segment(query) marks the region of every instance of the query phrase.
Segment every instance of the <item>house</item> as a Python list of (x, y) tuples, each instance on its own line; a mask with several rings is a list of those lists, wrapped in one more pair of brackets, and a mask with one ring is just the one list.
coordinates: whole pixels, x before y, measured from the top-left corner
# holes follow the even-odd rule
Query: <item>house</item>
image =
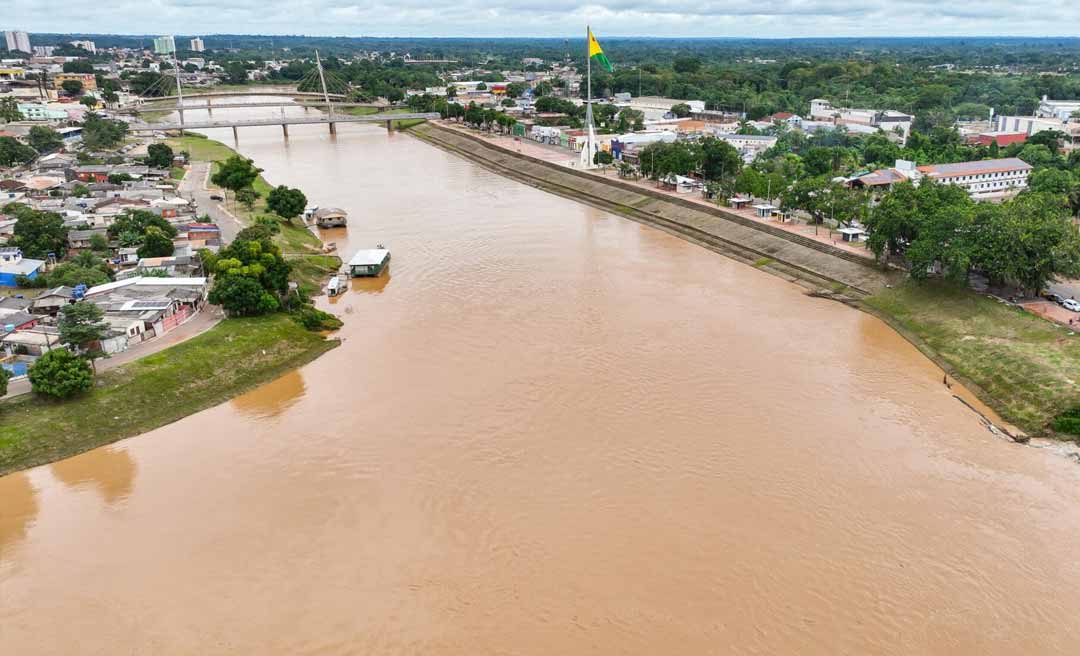
[(730, 144), (738, 150), (744, 161), (747, 162), (753, 161), (756, 156), (776, 144), (778, 140), (776, 136), (766, 135), (717, 134), (716, 138)]
[(921, 166), (916, 170), (924, 177), (946, 184), (954, 184), (965, 188), (974, 200), (981, 200), (999, 198), (1017, 193), (1027, 187), (1027, 179), (1033, 167), (1018, 158), (999, 159)]
[(134, 247), (126, 247), (118, 249), (118, 250), (116, 259), (114, 261), (117, 266), (123, 267), (134, 266), (138, 264), (139, 258), (137, 251), (138, 249)]
[(994, 129), (1000, 132), (1023, 133), (1029, 136), (1045, 131), (1056, 131), (1065, 133), (1067, 136), (1063, 145), (1067, 149), (1073, 149), (1080, 148), (1080, 119), (1050, 117), (1010, 116), (998, 115), (994, 121)]
[(72, 250), (89, 250), (92, 246), (91, 241), (94, 236), (99, 236), (107, 240), (107, 229), (103, 228), (94, 228), (96, 229), (78, 230), (70, 230), (67, 235), (68, 247)]
[[(880, 129), (889, 134), (897, 136), (901, 142), (905, 142), (910, 132), (914, 117), (904, 113), (893, 110), (884, 110), (834, 107), (827, 99), (813, 99), (811, 103), (810, 117), (814, 120), (829, 123), (836, 125), (859, 126), (870, 128), (872, 133)], [(863, 131), (856, 128), (852, 131)]]
[(17, 277), (24, 276), (31, 279), (35, 279), (44, 266), (45, 261), (23, 257), (21, 249), (17, 247), (0, 247), (0, 286), (17, 287)]
[(0, 310), (0, 334), (4, 334), (19, 330), (23, 330), (31, 328), (35, 326), (40, 318), (25, 311), (8, 311)]
[(220, 228), (217, 224), (211, 223), (189, 223), (189, 224), (178, 226), (178, 232), (186, 235), (188, 241), (220, 239)]
[[(129, 341), (135, 338), (147, 339), (162, 335), (171, 330), (199, 311), (204, 303), (208, 289), (207, 278), (183, 278), (133, 277), (93, 287), (86, 291), (85, 300), (101, 307), (107, 319), (123, 326), (123, 320), (128, 322), (125, 332)], [(133, 334), (130, 327), (137, 322), (142, 325), (137, 334)]]
[(990, 131), (968, 137), (966, 141), (972, 144), (985, 146), (989, 146), (996, 143), (1000, 148), (1014, 143), (1022, 143), (1026, 142), (1028, 135), (1023, 132), (1018, 132), (1014, 133), (1010, 132)]
[(1043, 95), (1039, 105), (1036, 111), (1037, 116), (1045, 118), (1055, 118), (1065, 121), (1069, 120), (1075, 113), (1080, 113), (1080, 100), (1050, 100), (1047, 95)]
[(74, 302), (74, 291), (73, 287), (61, 286), (56, 288), (44, 291), (33, 299), (29, 310), (34, 314), (43, 315), (55, 316), (63, 306)]
[(887, 191), (892, 189), (893, 185), (908, 180), (917, 180), (919, 176), (915, 163), (907, 160), (897, 160), (894, 168), (882, 169), (854, 177), (849, 180), (849, 185), (858, 188), (865, 188), (875, 191)]
[(799, 128), (801, 125), (803, 120), (800, 116), (790, 112), (776, 112), (768, 117), (768, 120), (773, 123), (783, 123), (792, 128)]
[(0, 345), (6, 357), (10, 357), (18, 355), (26, 355), (38, 357), (55, 348), (62, 348), (58, 329), (48, 326), (38, 325), (28, 329), (6, 333), (0, 341)]
[(175, 256), (140, 258), (134, 271), (136, 275), (144, 275), (164, 273), (170, 276), (187, 276), (196, 272), (200, 266), (198, 258), (187, 256)]

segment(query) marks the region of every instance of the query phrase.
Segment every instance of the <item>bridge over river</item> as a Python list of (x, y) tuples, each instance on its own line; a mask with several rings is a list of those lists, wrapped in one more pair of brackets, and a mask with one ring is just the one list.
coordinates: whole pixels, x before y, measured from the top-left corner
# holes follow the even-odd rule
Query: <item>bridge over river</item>
[(247, 118), (228, 120), (211, 120), (181, 121), (141, 124), (133, 124), (128, 128), (132, 132), (142, 132), (220, 128), (232, 128), (236, 137), (238, 127), (269, 126), (278, 125), (282, 127), (284, 136), (288, 136), (288, 125), (317, 124), (328, 124), (331, 133), (336, 134), (335, 124), (340, 123), (385, 123), (389, 130), (392, 125), (392, 121), (416, 119), (427, 120), (436, 119), (441, 116), (437, 113), (416, 112), (418, 113), (383, 113), (359, 116), (332, 114), (326, 114), (318, 116), (290, 116)]

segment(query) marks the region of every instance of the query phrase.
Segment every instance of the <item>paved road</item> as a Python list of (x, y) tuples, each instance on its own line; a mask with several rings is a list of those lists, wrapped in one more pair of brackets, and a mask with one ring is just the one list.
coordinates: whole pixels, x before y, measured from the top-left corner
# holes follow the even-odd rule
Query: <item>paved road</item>
[(180, 195), (185, 198), (194, 199), (197, 205), (199, 215), (207, 214), (221, 229), (221, 236), (223, 244), (231, 242), (243, 226), (238, 219), (227, 210), (222, 202), (210, 199), (211, 191), (207, 189), (211, 163), (198, 161), (191, 164), (190, 168), (178, 188)]
[[(104, 372), (160, 351), (203, 333), (219, 323), (224, 317), (220, 307), (206, 304), (202, 310), (184, 323), (162, 336), (133, 346), (121, 353), (97, 360), (95, 364), (98, 372)], [(4, 399), (27, 393), (31, 391), (28, 379), (24, 378), (9, 383), (8, 392)]]

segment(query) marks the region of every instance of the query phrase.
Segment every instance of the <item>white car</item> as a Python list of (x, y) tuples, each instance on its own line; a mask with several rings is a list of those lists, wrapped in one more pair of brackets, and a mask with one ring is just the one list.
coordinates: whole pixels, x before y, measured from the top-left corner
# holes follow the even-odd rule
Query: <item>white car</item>
[(1074, 312), (1080, 312), (1080, 304), (1077, 300), (1071, 299), (1066, 299), (1060, 304), (1065, 308)]

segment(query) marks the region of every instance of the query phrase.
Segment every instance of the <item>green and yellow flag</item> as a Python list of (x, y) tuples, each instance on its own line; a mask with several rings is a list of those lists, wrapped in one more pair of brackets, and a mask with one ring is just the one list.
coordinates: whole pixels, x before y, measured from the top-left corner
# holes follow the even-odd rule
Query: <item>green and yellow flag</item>
[(603, 51), (600, 45), (593, 34), (588, 28), (588, 56), (596, 63), (600, 65), (609, 72), (613, 72), (613, 68)]

